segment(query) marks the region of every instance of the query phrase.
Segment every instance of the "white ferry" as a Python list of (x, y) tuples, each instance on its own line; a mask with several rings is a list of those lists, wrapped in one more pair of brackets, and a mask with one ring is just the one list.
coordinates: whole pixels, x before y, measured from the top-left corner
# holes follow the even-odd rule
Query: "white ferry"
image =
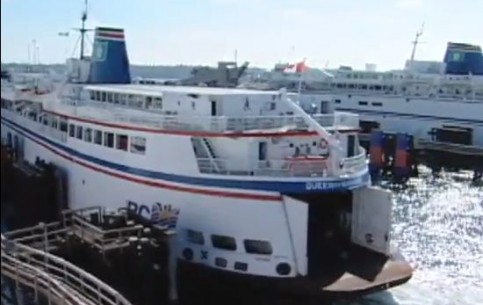
[(1, 141), (15, 149), (18, 158), (33, 162), (39, 159), (55, 164), (67, 174), (68, 206), (74, 209), (100, 204), (109, 209), (125, 208), (129, 201), (143, 206), (143, 216), (172, 223), (177, 233), (177, 286), (180, 300), (187, 296), (199, 301), (208, 295), (209, 286), (216, 293), (225, 284), (240, 292), (258, 286), (268, 291), (304, 296), (339, 298), (363, 295), (405, 283), (412, 276), (412, 268), (391, 244), (391, 192), (371, 186), (365, 152), (358, 144), (358, 116), (346, 113), (307, 115), (295, 101), (296, 96), (283, 91), (262, 91), (217, 88), (132, 85), (123, 28), (96, 28), (92, 57), (69, 60), (67, 81), (59, 84), (51, 83), (46, 75), (6, 75), (2, 78), (1, 103)]
[(368, 133), (377, 128), (388, 133), (403, 133), (411, 135), (422, 143), (449, 143), (476, 148), (483, 152), (483, 56), (481, 48), (476, 45), (449, 42), (442, 62), (436, 61), (422, 61), (414, 59), (415, 49), (410, 60), (406, 62), (405, 69), (377, 72), (374, 65), (368, 64), (365, 70), (357, 70), (347, 67), (331, 70), (308, 69), (303, 73), (288, 73), (287, 64), (278, 64), (273, 71), (248, 81), (244, 86), (251, 88), (276, 89), (284, 86), (290, 91), (301, 91), (300, 101), (304, 109), (310, 112), (347, 111), (359, 114), (362, 132)]

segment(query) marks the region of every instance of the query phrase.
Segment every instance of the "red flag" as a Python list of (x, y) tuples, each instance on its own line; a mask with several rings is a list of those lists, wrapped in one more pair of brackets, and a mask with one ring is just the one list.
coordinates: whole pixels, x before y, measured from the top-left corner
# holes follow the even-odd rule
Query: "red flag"
[(305, 58), (303, 61), (296, 64), (296, 73), (301, 73), (305, 72), (308, 68), (305, 64)]

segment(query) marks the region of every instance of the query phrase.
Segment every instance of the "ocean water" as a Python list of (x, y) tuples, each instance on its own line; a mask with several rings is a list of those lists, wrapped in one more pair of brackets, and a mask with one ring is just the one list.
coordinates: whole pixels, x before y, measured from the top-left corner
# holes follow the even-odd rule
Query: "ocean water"
[(456, 174), (442, 173), (440, 177), (434, 178), (429, 170), (422, 169), (420, 177), (410, 180), (406, 188), (381, 184), (395, 192), (395, 205), (393, 209), (393, 242), (416, 269), (413, 277), (408, 283), (385, 292), (372, 295), (349, 305), (483, 305), (483, 186), (471, 185), (472, 173), (460, 173)]

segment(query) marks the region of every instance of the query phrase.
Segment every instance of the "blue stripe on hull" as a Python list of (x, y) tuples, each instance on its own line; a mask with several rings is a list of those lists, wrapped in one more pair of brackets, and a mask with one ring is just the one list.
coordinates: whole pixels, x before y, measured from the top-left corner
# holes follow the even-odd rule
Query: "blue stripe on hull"
[(338, 191), (348, 189), (352, 189), (366, 185), (369, 181), (369, 175), (367, 171), (362, 175), (348, 179), (328, 180), (315, 180), (311, 179), (303, 182), (299, 181), (294, 182), (284, 181), (236, 180), (223, 179), (199, 177), (192, 177), (153, 171), (132, 167), (100, 159), (80, 152), (51, 140), (24, 127), (17, 124), (12, 121), (2, 117), (2, 123), (16, 131), (31, 139), (37, 139), (71, 156), (97, 165), (105, 168), (144, 178), (155, 179), (175, 183), (189, 184), (198, 186), (257, 191), (265, 191), (281, 193), (297, 193)]

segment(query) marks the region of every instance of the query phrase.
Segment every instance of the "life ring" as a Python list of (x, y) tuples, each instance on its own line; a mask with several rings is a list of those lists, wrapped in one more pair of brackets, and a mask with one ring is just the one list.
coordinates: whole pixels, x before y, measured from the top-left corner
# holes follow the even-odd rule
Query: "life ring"
[(319, 141), (319, 148), (323, 149), (327, 149), (328, 147), (328, 141), (324, 139), (321, 139), (320, 143)]

